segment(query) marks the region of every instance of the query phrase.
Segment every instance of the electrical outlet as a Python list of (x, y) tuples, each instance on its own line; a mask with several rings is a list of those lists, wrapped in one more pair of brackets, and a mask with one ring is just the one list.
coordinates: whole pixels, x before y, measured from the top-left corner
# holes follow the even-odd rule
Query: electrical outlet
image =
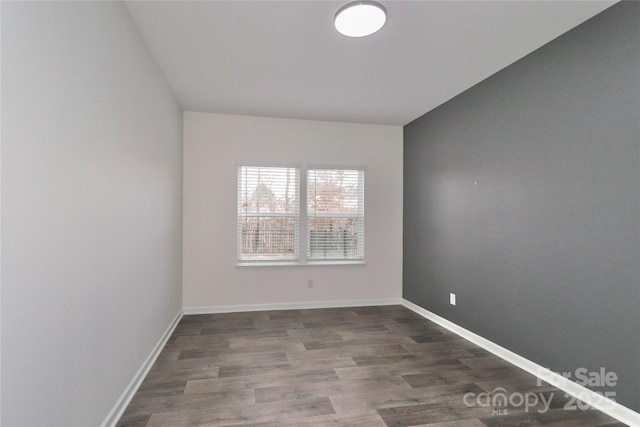
[(308, 279), (307, 282), (307, 288), (313, 288), (314, 286), (314, 280), (312, 279)]
[(456, 305), (456, 294), (454, 293), (450, 293), (450, 304), (454, 306)]

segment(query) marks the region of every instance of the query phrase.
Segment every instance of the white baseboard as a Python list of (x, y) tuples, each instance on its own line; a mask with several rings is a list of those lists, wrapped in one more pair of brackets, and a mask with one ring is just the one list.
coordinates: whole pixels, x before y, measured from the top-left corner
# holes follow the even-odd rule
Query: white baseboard
[(327, 308), (354, 307), (392, 305), (402, 305), (402, 298), (392, 298), (390, 299), (352, 300), (332, 301), (310, 302), (281, 303), (269, 304), (228, 305), (222, 306), (187, 307), (182, 309), (185, 315), (194, 314), (208, 314), (238, 312), (258, 311), (281, 310), (306, 309)]
[(151, 368), (155, 362), (158, 356), (181, 319), (184, 313), (181, 310), (173, 320), (153, 349), (124, 391), (101, 425), (101, 427), (115, 427), (120, 418)]
[(403, 298), (402, 304), (409, 309), (492, 353), (501, 358), (567, 393), (572, 396), (589, 404), (595, 408), (620, 421), (633, 427), (640, 426), (640, 414), (630, 409), (596, 393), (513, 352), (421, 307)]

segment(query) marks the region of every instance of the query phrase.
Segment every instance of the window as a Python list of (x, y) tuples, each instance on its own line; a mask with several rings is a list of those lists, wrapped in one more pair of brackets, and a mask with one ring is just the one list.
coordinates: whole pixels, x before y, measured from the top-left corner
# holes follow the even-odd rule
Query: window
[[(281, 263), (289, 264), (359, 262), (364, 262), (364, 170), (342, 169), (318, 168), (308, 169), (302, 176), (302, 186), (300, 169), (292, 167), (254, 166), (239, 166), (238, 174), (237, 260), (242, 265)], [(306, 243), (306, 250), (300, 250)]]
[(364, 171), (360, 170), (326, 169), (309, 169), (307, 176), (307, 224), (308, 246), (307, 257), (308, 261), (327, 260), (364, 260)]
[(299, 261), (299, 170), (295, 168), (281, 167), (241, 166), (238, 171), (238, 260), (242, 262), (263, 261)]

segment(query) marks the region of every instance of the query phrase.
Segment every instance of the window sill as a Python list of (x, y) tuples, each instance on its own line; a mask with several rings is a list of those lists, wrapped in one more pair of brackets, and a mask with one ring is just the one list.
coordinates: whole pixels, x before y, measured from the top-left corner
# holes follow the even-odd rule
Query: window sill
[(268, 267), (305, 267), (328, 266), (366, 266), (366, 261), (359, 261), (353, 260), (351, 261), (309, 261), (305, 263), (292, 261), (285, 261), (281, 262), (275, 261), (251, 262), (238, 262), (235, 266), (239, 268)]
[(307, 261), (306, 265), (317, 266), (322, 266), (326, 265), (329, 266), (352, 265), (366, 265), (366, 262), (363, 260), (347, 260), (343, 261), (337, 260), (333, 260), (329, 261)]

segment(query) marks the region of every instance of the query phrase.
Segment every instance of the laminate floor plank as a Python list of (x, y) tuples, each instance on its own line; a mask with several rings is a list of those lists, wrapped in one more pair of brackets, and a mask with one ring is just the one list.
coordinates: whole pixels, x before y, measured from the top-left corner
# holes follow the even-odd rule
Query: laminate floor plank
[(156, 396), (152, 397), (142, 396), (133, 398), (132, 403), (136, 409), (130, 412), (134, 415), (140, 416), (157, 413), (197, 410), (206, 407), (216, 406), (216, 408), (231, 407), (244, 407), (256, 403), (254, 390), (235, 390), (231, 391), (224, 391), (213, 393), (190, 395)]
[(340, 397), (354, 394), (358, 396), (362, 395), (372, 390), (384, 390), (393, 393), (398, 393), (403, 390), (409, 390), (410, 386), (400, 377), (389, 377), (379, 378), (368, 378), (348, 380), (333, 381), (317, 383), (305, 383), (293, 386), (288, 384), (280, 386), (259, 388), (255, 389), (255, 396), (256, 402), (261, 403), (289, 400), (295, 400), (316, 397)]
[(328, 399), (301, 400), (240, 406), (215, 407), (203, 410), (185, 410), (152, 414), (147, 425), (151, 427), (199, 426), (204, 425), (211, 427), (221, 427), (237, 425), (245, 425), (249, 423), (287, 421), (287, 420), (333, 414), (335, 413)]
[(382, 345), (371, 347), (353, 346), (332, 348), (328, 349), (308, 350), (302, 352), (296, 351), (291, 351), (287, 352), (293, 359), (298, 360), (325, 359), (329, 357), (354, 357), (375, 356), (381, 354), (408, 354), (408, 352), (401, 344), (380, 344)]
[(343, 395), (331, 396), (330, 399), (337, 413), (344, 414), (363, 412), (373, 409), (377, 410), (382, 409), (406, 407), (421, 405), (425, 405), (446, 397), (461, 400), (460, 397), (466, 393), (479, 393), (483, 391), (473, 384), (463, 384), (454, 387), (427, 389), (399, 388), (395, 390), (383, 389), (384, 388), (366, 390)]
[[(118, 422), (119, 427), (199, 426), (290, 427), (521, 427), (544, 426), (619, 427), (624, 425), (596, 410), (567, 410), (568, 397), (562, 392), (468, 341), (400, 306), (364, 307), (187, 315), (183, 317)], [(541, 402), (528, 407), (498, 400), (516, 393), (532, 393), (550, 403), (547, 409)]]
[(243, 424), (243, 427), (386, 427), (385, 423), (375, 411), (371, 412), (363, 413), (350, 416), (339, 415), (335, 414), (282, 421), (254, 424)]
[(290, 372), (277, 374), (264, 374), (249, 376), (241, 376), (199, 380), (188, 381), (186, 385), (185, 394), (198, 393), (206, 393), (241, 388), (254, 389), (264, 387), (272, 387), (285, 385), (292, 386), (302, 383), (310, 383), (334, 381), (338, 381), (339, 379), (334, 369), (316, 368), (311, 369), (300, 369)]

